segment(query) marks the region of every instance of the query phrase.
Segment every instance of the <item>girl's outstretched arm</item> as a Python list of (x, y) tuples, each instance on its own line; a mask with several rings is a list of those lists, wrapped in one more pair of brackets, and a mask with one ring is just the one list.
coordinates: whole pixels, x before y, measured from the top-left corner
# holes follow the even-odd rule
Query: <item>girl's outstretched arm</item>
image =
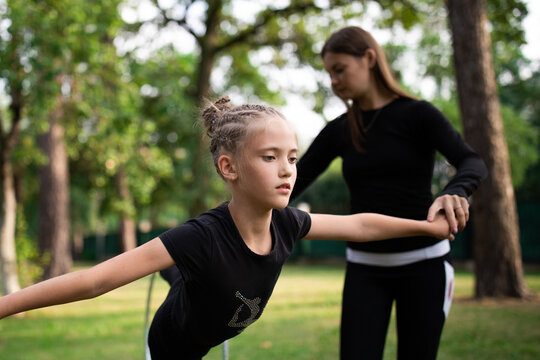
[(0, 298), (0, 319), (7, 316), (28, 310), (82, 300), (96, 297), (154, 272), (171, 266), (175, 263), (158, 237), (147, 243), (88, 269), (73, 272), (38, 283), (6, 296)]
[(432, 236), (441, 239), (447, 238), (452, 241), (455, 237), (450, 231), (450, 227), (443, 213), (438, 213), (432, 222), (406, 219), (371, 213), (362, 213), (344, 216), (320, 214), (310, 214), (312, 223), (311, 228), (305, 238), (316, 240), (338, 240), (358, 242), (374, 241), (395, 238), (417, 236)]

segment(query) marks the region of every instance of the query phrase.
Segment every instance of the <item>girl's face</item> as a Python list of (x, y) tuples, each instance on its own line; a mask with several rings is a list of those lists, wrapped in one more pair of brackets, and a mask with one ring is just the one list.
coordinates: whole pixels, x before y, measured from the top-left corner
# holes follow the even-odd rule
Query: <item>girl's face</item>
[(236, 161), (238, 168), (238, 176), (232, 185), (237, 190), (236, 194), (266, 209), (281, 209), (288, 205), (290, 195), (296, 180), (297, 142), (296, 133), (289, 123), (281, 117), (269, 116), (254, 122), (249, 130), (249, 134)]
[(331, 80), (332, 91), (339, 97), (344, 100), (355, 99), (360, 99), (366, 96), (372, 87), (371, 84), (372, 79), (371, 74), (372, 53), (368, 50), (365, 55), (359, 57), (343, 53), (326, 52), (323, 58), (324, 68), (329, 73)]

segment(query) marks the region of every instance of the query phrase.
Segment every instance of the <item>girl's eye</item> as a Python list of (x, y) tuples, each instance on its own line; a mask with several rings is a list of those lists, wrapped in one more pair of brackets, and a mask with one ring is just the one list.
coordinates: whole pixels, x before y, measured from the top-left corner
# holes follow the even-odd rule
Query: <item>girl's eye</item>
[(266, 161), (271, 161), (275, 159), (276, 158), (272, 155), (266, 155), (262, 156), (263, 160)]
[(292, 164), (296, 164), (298, 159), (295, 157), (291, 157), (290, 159), (289, 157), (289, 162)]

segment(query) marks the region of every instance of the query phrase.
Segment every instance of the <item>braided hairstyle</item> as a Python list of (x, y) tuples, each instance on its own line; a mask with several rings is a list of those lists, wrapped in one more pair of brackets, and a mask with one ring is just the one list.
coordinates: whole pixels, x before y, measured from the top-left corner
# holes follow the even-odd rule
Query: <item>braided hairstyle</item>
[(254, 104), (246, 104), (234, 107), (230, 103), (230, 98), (227, 96), (221, 98), (203, 110), (202, 115), (203, 123), (206, 129), (206, 133), (210, 139), (210, 149), (215, 167), (219, 175), (223, 177), (218, 166), (218, 158), (225, 153), (236, 155), (243, 145), (249, 134), (250, 125), (257, 120), (261, 120), (266, 116), (273, 116), (285, 119), (285, 117), (277, 110), (269, 106)]

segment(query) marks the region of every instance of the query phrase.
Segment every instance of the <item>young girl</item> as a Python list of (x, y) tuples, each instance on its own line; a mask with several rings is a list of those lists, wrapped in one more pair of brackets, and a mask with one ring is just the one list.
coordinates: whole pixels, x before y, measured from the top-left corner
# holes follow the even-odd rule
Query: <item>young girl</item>
[(149, 347), (153, 359), (200, 359), (213, 347), (238, 334), (259, 318), (269, 299), (284, 262), (290, 254), (296, 241), (303, 238), (355, 241), (371, 241), (394, 237), (425, 235), (441, 238), (452, 237), (447, 221), (441, 216), (432, 222), (408, 220), (374, 214), (361, 214), (346, 216), (311, 214), (287, 206), (296, 178), (297, 140), (294, 131), (281, 114), (272, 108), (259, 105), (230, 106), (228, 98), (222, 98), (203, 112), (204, 123), (211, 141), (210, 148), (217, 171), (229, 186), (232, 193), (231, 200), (165, 233), (141, 246), (88, 269), (71, 273), (39, 283), (12, 294), (0, 298), (0, 319), (22, 311), (95, 297), (152, 273), (176, 265), (180, 275), (172, 284), (169, 294), (155, 315), (149, 334)]

